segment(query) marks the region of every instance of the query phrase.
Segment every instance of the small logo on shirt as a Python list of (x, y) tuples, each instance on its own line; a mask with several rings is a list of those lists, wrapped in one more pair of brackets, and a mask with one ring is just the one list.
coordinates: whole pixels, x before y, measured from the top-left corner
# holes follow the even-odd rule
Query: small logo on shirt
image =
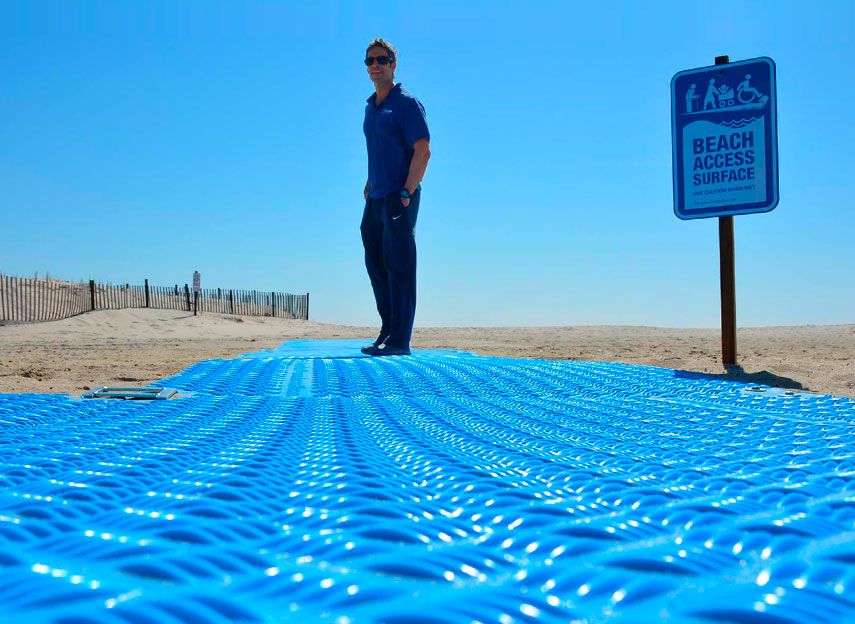
[(392, 109), (381, 109), (381, 112), (384, 113), (388, 114), (393, 112)]
[(393, 215), (392, 220), (396, 220), (401, 217), (400, 213), (399, 215), (394, 216)]

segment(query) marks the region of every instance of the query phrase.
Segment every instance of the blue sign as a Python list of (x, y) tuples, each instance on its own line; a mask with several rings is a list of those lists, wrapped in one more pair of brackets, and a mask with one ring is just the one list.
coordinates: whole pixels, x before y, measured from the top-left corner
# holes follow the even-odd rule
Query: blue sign
[(674, 184), (674, 211), (680, 219), (689, 219), (766, 212), (773, 210), (778, 203), (777, 130), (775, 68), (774, 61), (766, 56), (753, 59), (677, 72), (671, 82), (672, 132)]

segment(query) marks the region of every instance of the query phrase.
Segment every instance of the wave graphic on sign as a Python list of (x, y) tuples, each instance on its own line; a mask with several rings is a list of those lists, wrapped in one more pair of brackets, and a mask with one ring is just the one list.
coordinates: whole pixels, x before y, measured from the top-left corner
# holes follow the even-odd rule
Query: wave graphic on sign
[(718, 125), (727, 127), (732, 128), (740, 128), (750, 124), (761, 118), (759, 117), (753, 117), (744, 119), (737, 120), (733, 120), (718, 122)]

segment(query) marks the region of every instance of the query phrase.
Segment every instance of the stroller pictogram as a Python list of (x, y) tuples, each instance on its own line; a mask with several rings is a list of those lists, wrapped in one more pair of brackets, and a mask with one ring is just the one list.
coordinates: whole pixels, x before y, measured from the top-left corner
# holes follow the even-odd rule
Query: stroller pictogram
[(733, 106), (735, 102), (734, 97), (734, 90), (726, 85), (723, 84), (716, 93), (718, 101), (718, 107)]

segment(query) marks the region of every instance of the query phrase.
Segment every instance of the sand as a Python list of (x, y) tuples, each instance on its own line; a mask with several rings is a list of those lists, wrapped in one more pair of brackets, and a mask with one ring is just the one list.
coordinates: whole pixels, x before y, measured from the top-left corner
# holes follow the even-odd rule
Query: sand
[[(200, 360), (235, 357), (244, 353), (272, 348), (289, 339), (316, 338), (373, 338), (377, 329), (281, 319), (207, 314), (195, 317), (183, 311), (129, 309), (92, 312), (68, 319), (35, 323), (0, 322), (0, 393), (57, 393), (77, 395), (94, 386), (145, 385), (173, 374)], [(676, 329), (628, 326), (599, 326), (471, 328), (416, 328), (413, 339), (413, 349), (455, 349), (483, 354), (527, 358), (566, 359), (634, 363), (705, 373), (713, 376), (792, 389), (855, 398), (855, 324), (845, 325), (744, 328), (738, 331), (738, 367), (727, 371), (721, 364), (721, 341), (719, 329)]]

